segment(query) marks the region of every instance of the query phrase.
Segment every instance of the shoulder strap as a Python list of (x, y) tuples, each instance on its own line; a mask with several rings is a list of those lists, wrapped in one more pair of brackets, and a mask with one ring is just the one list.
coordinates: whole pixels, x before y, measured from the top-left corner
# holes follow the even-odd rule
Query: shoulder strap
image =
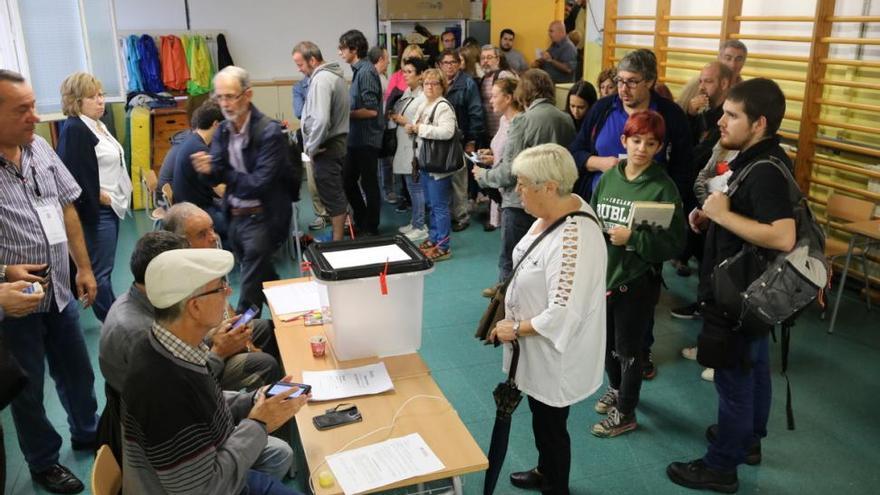
[(502, 292), (506, 290), (522, 262), (526, 259), (531, 252), (543, 239), (566, 221), (570, 216), (578, 216), (587, 217), (599, 226), (598, 220), (591, 214), (581, 211), (574, 211), (564, 215), (558, 219), (546, 229), (537, 237), (523, 254), (523, 255), (508, 277), (503, 283), (500, 289)]
[(786, 165), (778, 158), (774, 156), (768, 156), (766, 158), (748, 163), (732, 182), (728, 186), (727, 194), (730, 198), (738, 189), (741, 184), (752, 170), (757, 166), (764, 163), (768, 163), (776, 168), (786, 178), (790, 191), (792, 186), (798, 190), (799, 195), (800, 191), (797, 187), (795, 179)]
[(454, 108), (449, 101), (444, 98), (444, 99), (439, 101), (435, 104), (429, 117), (428, 123), (432, 125), (433, 125), (434, 120), (434, 116), (436, 112), (438, 107), (441, 103), (445, 103), (452, 109), (453, 113), (455, 113), (455, 109)]

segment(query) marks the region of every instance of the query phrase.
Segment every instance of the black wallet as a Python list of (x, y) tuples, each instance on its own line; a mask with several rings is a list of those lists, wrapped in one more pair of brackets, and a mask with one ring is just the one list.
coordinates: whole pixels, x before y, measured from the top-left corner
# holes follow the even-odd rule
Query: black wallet
[(352, 423), (359, 422), (362, 420), (362, 416), (358, 410), (356, 405), (352, 404), (340, 404), (335, 407), (325, 411), (325, 414), (313, 417), (313, 423), (318, 430), (326, 430)]

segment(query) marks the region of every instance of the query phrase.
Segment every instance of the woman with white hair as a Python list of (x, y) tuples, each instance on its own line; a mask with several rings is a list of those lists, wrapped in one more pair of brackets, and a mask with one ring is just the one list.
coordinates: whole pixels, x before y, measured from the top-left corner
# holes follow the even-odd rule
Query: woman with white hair
[(556, 144), (545, 144), (522, 151), (513, 162), (513, 173), (517, 178), (516, 187), (526, 211), (538, 219), (515, 247), (513, 253), (514, 268), (506, 293), (506, 318), (494, 327), (488, 339), (504, 343), (504, 372), (510, 367), (512, 341), (518, 340), (520, 351), (515, 380), (518, 387), (528, 398), (539, 464), (531, 470), (512, 473), (510, 479), (514, 486), (556, 494), (567, 494), (571, 456), (567, 422), (569, 407), (593, 394), (602, 384), (605, 347), (605, 280), (607, 255), (602, 234), (592, 209), (582, 198), (570, 192), (578, 175), (573, 159), (565, 148)]

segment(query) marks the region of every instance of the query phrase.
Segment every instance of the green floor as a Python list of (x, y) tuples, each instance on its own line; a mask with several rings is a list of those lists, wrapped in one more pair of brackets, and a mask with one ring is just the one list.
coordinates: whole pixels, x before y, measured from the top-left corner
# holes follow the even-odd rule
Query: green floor
[[(851, 290), (844, 295), (835, 336), (826, 334), (827, 322), (821, 321), (816, 310), (803, 317), (794, 332), (791, 357), (791, 375), (797, 431), (785, 430), (784, 379), (774, 373), (775, 396), (762, 466), (739, 468), (740, 493), (799, 494), (828, 493), (875, 494), (880, 480), (880, 421), (877, 416), (880, 396), (880, 309), (870, 313)], [(587, 428), (600, 417), (592, 411), (594, 398), (573, 406), (568, 426), (572, 441), (571, 489), (573, 493), (687, 493), (667, 480), (664, 470), (668, 462), (699, 457), (705, 450), (704, 428), (715, 421), (716, 397), (713, 385), (700, 379), (698, 364), (681, 358), (678, 350), (694, 341), (700, 323), (670, 319), (668, 309), (690, 298), (696, 282), (694, 277), (682, 278), (669, 271), (666, 278), (670, 288), (662, 297), (656, 316), (654, 357), (659, 369), (658, 377), (643, 385), (638, 431), (611, 440), (591, 437)], [(487, 302), (478, 293), (495, 279), (500, 232), (485, 233), (477, 224), (453, 237), (453, 259), (439, 264), (426, 281), (422, 355), (440, 386), (483, 449), (487, 450), (494, 418), (493, 387), (504, 378), (500, 370), (500, 350), (480, 345), (472, 338), (474, 326)], [(523, 403), (514, 415), (510, 447), (497, 493), (520, 492), (507, 483), (508, 472), (530, 468), (537, 463), (527, 406)], [(43, 493), (32, 483), (18, 447), (10, 414), (4, 409), (2, 417), (7, 455), (7, 494)], [(134, 218), (124, 221), (113, 279), (118, 294), (131, 283), (128, 261), (135, 239), (151, 227), (141, 211)], [(97, 363), (98, 322), (88, 310), (81, 319), (97, 379), (96, 390), (103, 408), (103, 382)], [(67, 438), (60, 459), (87, 483), (92, 461), (90, 455), (71, 452)], [(46, 388), (46, 408), (57, 430), (66, 436), (66, 417), (51, 385)], [(388, 233), (409, 218), (384, 205), (382, 231)], [(464, 476), (465, 494), (482, 493), (482, 473)], [(293, 265), (287, 259), (280, 262), (282, 276), (294, 276)], [(309, 205), (299, 218), (303, 224), (311, 220)], [(779, 346), (773, 346), (774, 368), (778, 369)]]

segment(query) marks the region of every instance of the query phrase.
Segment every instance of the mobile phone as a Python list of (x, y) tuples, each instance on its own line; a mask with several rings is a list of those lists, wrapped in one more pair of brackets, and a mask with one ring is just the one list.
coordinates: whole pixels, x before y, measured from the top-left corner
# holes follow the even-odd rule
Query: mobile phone
[(281, 393), (285, 392), (291, 388), (296, 387), (300, 388), (296, 392), (289, 396), (289, 398), (294, 398), (304, 394), (308, 394), (311, 390), (311, 386), (306, 384), (285, 382), (278, 381), (274, 383), (265, 393), (266, 397), (269, 398)]
[(47, 267), (34, 273), (35, 275), (40, 277), (44, 279), (44, 280), (48, 278), (51, 273), (51, 266), (47, 265)]
[(25, 294), (39, 294), (44, 292), (42, 286), (39, 282), (33, 282), (21, 291)]
[(329, 409), (325, 414), (313, 417), (313, 423), (317, 429), (321, 431), (334, 428), (348, 424), (362, 421), (362, 416), (356, 406), (352, 405), (351, 407), (340, 410)]
[(253, 305), (244, 312), (239, 318), (230, 330), (231, 331), (235, 330), (245, 325), (251, 321), (255, 317), (259, 310), (256, 305)]

